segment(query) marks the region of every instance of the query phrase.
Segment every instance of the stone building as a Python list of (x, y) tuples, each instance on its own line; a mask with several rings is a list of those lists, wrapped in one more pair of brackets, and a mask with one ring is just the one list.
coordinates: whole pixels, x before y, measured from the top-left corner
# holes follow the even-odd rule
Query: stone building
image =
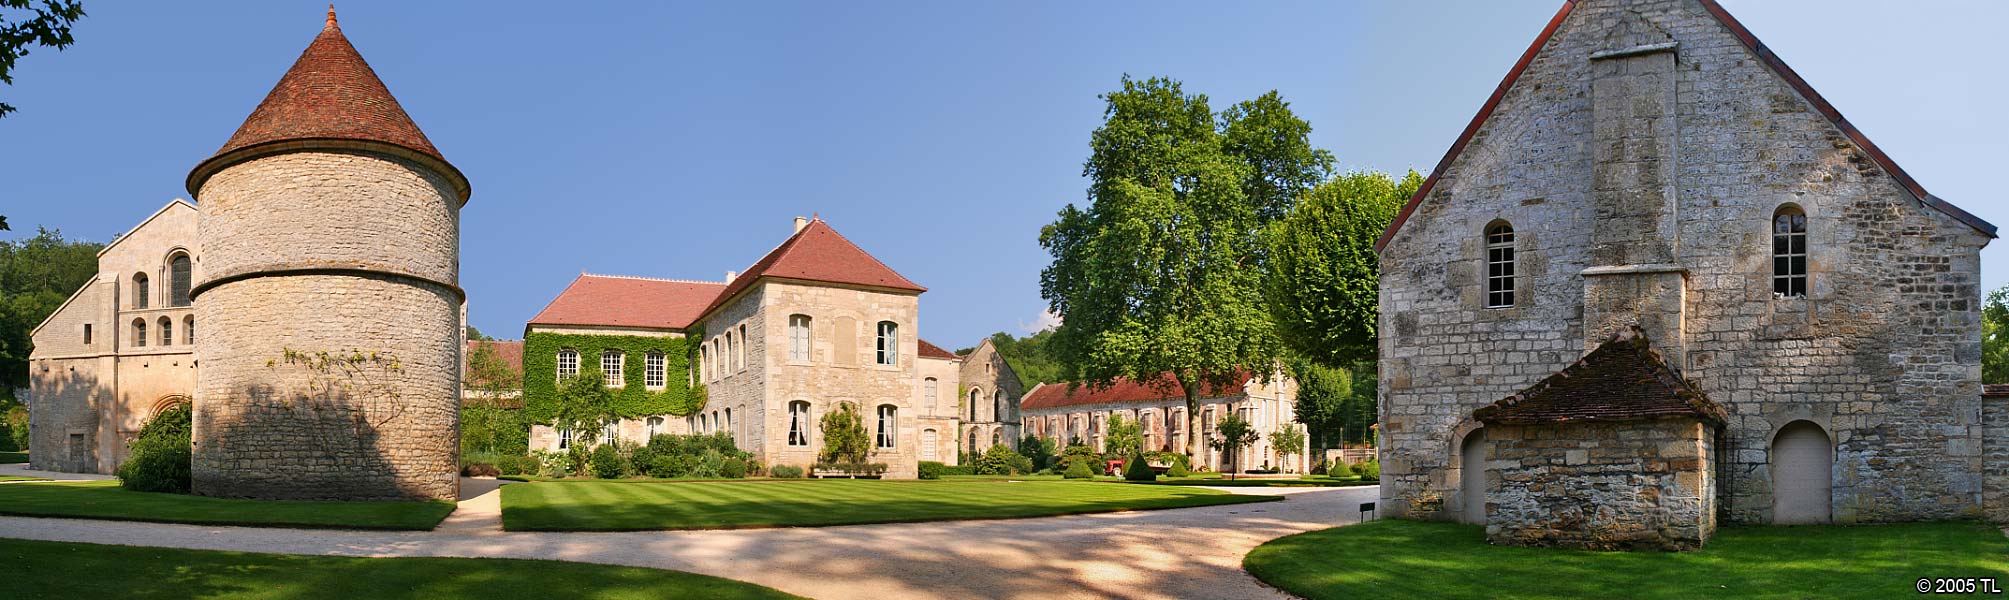
[[(556, 382), (580, 373), (580, 361), (599, 366), (608, 386), (636, 402), (617, 426), (585, 435), (541, 425), (532, 428), (531, 448), (554, 450), (581, 443), (647, 439), (657, 433), (727, 433), (765, 465), (813, 466), (823, 445), (819, 419), (844, 404), (858, 411), (872, 435), (870, 461), (889, 465), (888, 477), (914, 477), (922, 459), (955, 463), (958, 377), (963, 358), (919, 339), (919, 295), (926, 291), (850, 242), (821, 219), (796, 219), (792, 235), (746, 270), (714, 283), (583, 274), (525, 326), (525, 404), (539, 421), (539, 407), (554, 401)], [(634, 374), (635, 354), (642, 354), (644, 374)], [(682, 407), (695, 407), (696, 413), (679, 414)]]
[[(1477, 411), (1566, 369), (1613, 334), (1635, 327), (1675, 375), (1725, 412), (1700, 459), (1707, 481), (1677, 488), (1731, 523), (1896, 521), (1974, 517), (2000, 492), (2000, 462), (1986, 454), (2009, 430), (2002, 411), (1985, 410), (1980, 380), (1980, 249), (1995, 237), (1995, 227), (1928, 193), (1713, 0), (1581, 0), (1567, 3), (1524, 55), (1381, 239), (1382, 509), (1395, 516), (1509, 524), (1525, 499), (1500, 496), (1497, 486), (1519, 463), (1469, 453), (1502, 452), (1492, 437), (1525, 438), (1526, 432), (1485, 423)], [(1641, 477), (1637, 492), (1668, 487), (1657, 477)], [(1562, 485), (1586, 485), (1590, 474), (1560, 478)]]
[[(1077, 441), (1105, 452), (1109, 418), (1120, 414), (1125, 421), (1140, 424), (1144, 451), (1187, 452), (1185, 399), (1168, 374), (1150, 385), (1123, 377), (1105, 388), (1070, 384), (1040, 384), (1027, 393), (1020, 405), (1023, 430), (1064, 446)], [(1280, 456), (1267, 436), (1281, 427), (1299, 427), (1295, 422), (1296, 383), (1292, 379), (1280, 376), (1267, 381), (1245, 374), (1232, 386), (1203, 386), (1199, 403), (1202, 446), (1194, 451), (1194, 468), (1220, 472), (1273, 468), (1296, 473), (1309, 472), (1308, 444), (1287, 456)], [(1218, 436), (1216, 427), (1220, 420), (1233, 413), (1252, 423), (1263, 438), (1233, 456), (1210, 445)]]
[(986, 338), (962, 357), (960, 372), (962, 405), (959, 414), (963, 419), (962, 451), (975, 454), (1001, 443), (1016, 449), (1022, 436), (1020, 405), (1024, 393), (1023, 384), (989, 338)]
[(128, 455), (128, 445), (147, 419), (170, 407), (191, 402), (196, 386), (195, 315), (190, 296), (191, 284), (203, 275), (197, 238), (198, 210), (188, 202), (176, 199), (98, 252), (99, 272), (30, 333), (34, 347), (30, 355), (30, 465), (33, 469), (110, 474)]

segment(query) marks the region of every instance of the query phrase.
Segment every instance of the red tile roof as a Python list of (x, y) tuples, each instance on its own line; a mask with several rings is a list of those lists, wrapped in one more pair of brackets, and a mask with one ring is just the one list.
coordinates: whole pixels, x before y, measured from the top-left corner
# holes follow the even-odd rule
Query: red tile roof
[(1983, 397), (2009, 397), (2009, 384), (1988, 384), (1983, 386)]
[(204, 178), (222, 165), (211, 165), (235, 151), (278, 142), (306, 140), (337, 140), (377, 142), (406, 149), (439, 162), (465, 191), (465, 178), (453, 169), (414, 122), (340, 30), (331, 7), (324, 29), (302, 53), (295, 63), (219, 151), (191, 173), (189, 187), (194, 194)]
[[(1128, 378), (1120, 378), (1104, 389), (1081, 384), (1059, 383), (1039, 386), (1021, 400), (1021, 410), (1029, 410), (1110, 403), (1152, 401), (1184, 397), (1168, 372), (1158, 377), (1152, 385), (1147, 385)], [(1251, 375), (1246, 373), (1238, 376), (1233, 386), (1203, 386), (1201, 398), (1215, 398), (1242, 395)]]
[(963, 357), (936, 345), (924, 340), (918, 340), (919, 355), (926, 358), (934, 358), (958, 360)]
[(501, 360), (513, 371), (522, 372), (523, 341), (491, 340), (483, 341), (469, 340), (463, 358), (463, 369), (466, 370), (468, 361), (476, 350), (484, 347), (492, 349)]
[(821, 219), (812, 219), (800, 230), (755, 263), (730, 283), (700, 314), (705, 314), (721, 307), (762, 277), (773, 277), (894, 289), (919, 293), (927, 289), (905, 278), (842, 236)]
[[(1734, 37), (1768, 67), (1783, 79), (1848, 137), (1885, 171), (1922, 203), (1944, 213), (1992, 238), (1996, 236), (1996, 226), (1928, 192), (1845, 118), (1810, 85), (1714, 0), (1699, 0), (1707, 12), (1730, 30)], [(1576, 0), (1567, 0), (1521, 57), (1408, 202), (1376, 243), (1376, 250), (1384, 249), (1432, 190), (1440, 177), (1458, 157), (1499, 105), (1508, 92), (1576, 6)]]
[(1586, 421), (1619, 421), (1688, 416), (1721, 425), (1728, 419), (1724, 410), (1672, 370), (1651, 347), (1643, 332), (1636, 329), (1620, 333), (1576, 362), (1523, 391), (1475, 411), (1474, 418), (1485, 423), (1532, 424)]
[(528, 322), (532, 325), (560, 325), (633, 327), (663, 329), (688, 329), (727, 285), (721, 283), (582, 274)]

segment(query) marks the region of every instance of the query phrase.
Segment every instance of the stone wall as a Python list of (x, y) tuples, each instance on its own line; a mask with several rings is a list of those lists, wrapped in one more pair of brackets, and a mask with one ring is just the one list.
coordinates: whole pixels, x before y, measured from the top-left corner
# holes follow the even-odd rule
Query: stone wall
[(921, 357), (916, 361), (918, 382), (911, 400), (918, 410), (917, 421), (919, 436), (916, 456), (918, 460), (942, 462), (949, 465), (956, 465), (960, 462), (956, 447), (957, 432), (960, 424), (956, 392), (961, 382), (959, 369), (963, 361), (950, 359)]
[[(459, 199), (446, 179), (411, 162), (363, 152), (301, 152), (263, 156), (220, 170), (201, 187), (201, 236), (207, 268), (194, 305), (203, 330), (196, 397), (194, 483), (196, 494), (268, 498), (389, 499), (451, 499), (457, 497), (458, 415), (462, 296), (457, 284)], [(322, 352), (335, 362), (317, 365)]]
[(1983, 475), (1983, 507), (1986, 518), (1998, 523), (2009, 524), (2009, 386), (1989, 386), (2004, 388), (1983, 397), (1983, 422), (1985, 427), (1983, 453), (1985, 460)]
[(1485, 428), (1487, 534), (1491, 543), (1533, 546), (1555, 546), (1599, 550), (1686, 550), (1699, 548), (1713, 533), (1716, 525), (1715, 491), (1710, 487), (1714, 429), (1692, 419), (1654, 421), (1584, 422), (1544, 425), (1493, 425)]
[[(1774, 432), (1793, 420), (1808, 420), (1827, 428), (1836, 439), (1833, 513), (1838, 521), (1887, 521), (1971, 516), (1978, 508), (1982, 454), (1979, 396), (1979, 250), (1988, 239), (1968, 226), (1921, 203), (1693, 0), (1580, 1), (1381, 254), (1383, 507), (1390, 515), (1429, 518), (1458, 487), (1451, 458), (1473, 410), (1535, 383), (1581, 356), (1591, 329), (1660, 320), (1686, 337), (1663, 350), (1702, 391), (1729, 411), (1719, 476), (1727, 518), (1735, 522), (1770, 521), (1769, 447)], [(1629, 129), (1598, 126), (1592, 54), (1612, 46), (1612, 26), (1645, 23), (1677, 43), (1668, 71), (1667, 115), (1645, 115)], [(1586, 271), (1620, 262), (1630, 267), (1665, 256), (1682, 275), (1680, 314), (1649, 303), (1587, 302)], [(1774, 298), (1770, 281), (1770, 218), (1788, 204), (1808, 214), (1811, 284), (1806, 298)], [(1502, 219), (1516, 227), (1520, 298), (1512, 308), (1485, 309), (1484, 229)], [(1650, 187), (1667, 195), (1659, 210), (1599, 201), (1598, 181), (1667, 176)], [(1651, 130), (1656, 161), (1636, 161), (1641, 171), (1612, 170), (1642, 156), (1601, 150), (1604, 135)], [(1620, 243), (1644, 238), (1596, 233), (1616, 229), (1673, 239), (1668, 245)], [(1611, 289), (1661, 290), (1673, 285), (1629, 283)]]
[[(869, 460), (888, 464), (887, 478), (913, 478), (917, 474), (922, 411), (915, 400), (919, 397), (918, 354), (918, 295), (827, 284), (769, 281), (753, 286), (752, 292), (705, 319), (707, 335), (718, 335), (723, 327), (744, 321), (754, 342), (749, 348), (749, 369), (758, 374), (741, 384), (730, 378), (713, 386), (713, 404), (743, 402), (755, 407), (758, 428), (743, 446), (757, 453), (769, 465), (811, 466), (823, 444), (819, 419), (843, 402), (856, 406), (869, 432), (877, 433), (876, 407), (887, 404), (897, 407), (896, 447), (872, 450)], [(788, 358), (787, 319), (797, 313), (812, 317), (812, 345), (810, 361), (796, 361)], [(787, 446), (788, 402), (805, 401), (811, 405), (811, 432), (809, 446)], [(876, 323), (891, 320), (899, 325), (898, 365), (875, 365)]]
[[(983, 398), (974, 405), (975, 418), (965, 423), (965, 436), (973, 429), (980, 448), (988, 448), (994, 437), (1009, 446), (1016, 447), (1021, 437), (1021, 416), (1018, 408), (1025, 392), (1022, 383), (990, 342), (986, 340), (971, 351), (960, 366), (960, 375), (965, 392), (959, 397), (966, 403), (970, 400), (968, 390), (981, 389)], [(957, 413), (968, 420), (972, 407), (966, 405)], [(1000, 413), (996, 395), (1003, 393), (1002, 413)]]
[[(1242, 395), (1200, 399), (1200, 414), (1204, 423), (1210, 413), (1214, 423), (1239, 409), (1253, 408), (1255, 429), (1263, 435), (1254, 445), (1243, 449), (1234, 457), (1209, 445), (1207, 436), (1215, 428), (1202, 426), (1202, 446), (1193, 454), (1195, 467), (1215, 471), (1231, 468), (1252, 469), (1267, 465), (1286, 468), (1301, 473), (1309, 470), (1309, 448), (1300, 448), (1285, 461), (1269, 442), (1268, 435), (1281, 425), (1294, 423), (1295, 384), (1287, 380), (1265, 383), (1252, 379)], [(1056, 444), (1063, 446), (1072, 438), (1078, 437), (1103, 452), (1106, 433), (1091, 435), (1089, 423), (1099, 422), (1104, 429), (1110, 416), (1121, 414), (1126, 421), (1137, 422), (1148, 417), (1151, 425), (1144, 431), (1147, 450), (1185, 451), (1184, 422), (1173, 423), (1183, 418), (1185, 403), (1181, 396), (1153, 400), (1129, 402), (1105, 402), (1081, 405), (1022, 409), (1022, 417), (1031, 421), (1034, 435), (1056, 439)]]

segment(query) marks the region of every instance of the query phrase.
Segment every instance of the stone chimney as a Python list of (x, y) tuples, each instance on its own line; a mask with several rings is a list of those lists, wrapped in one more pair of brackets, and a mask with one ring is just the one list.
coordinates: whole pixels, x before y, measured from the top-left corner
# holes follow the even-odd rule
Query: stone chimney
[(724, 278), (724, 282), (729, 284), (734, 281), (737, 277), (739, 273), (736, 271), (727, 271)]
[(793, 218), (793, 228), (792, 233), (798, 233), (807, 225), (807, 220), (803, 217), (798, 216)]

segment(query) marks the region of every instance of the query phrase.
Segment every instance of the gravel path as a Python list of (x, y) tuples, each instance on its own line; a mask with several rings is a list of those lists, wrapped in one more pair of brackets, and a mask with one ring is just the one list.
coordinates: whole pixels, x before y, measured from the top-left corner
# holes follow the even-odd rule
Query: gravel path
[(533, 558), (673, 569), (742, 580), (813, 598), (884, 600), (920, 598), (1288, 598), (1250, 576), (1240, 568), (1241, 558), (1256, 545), (1279, 536), (1357, 522), (1357, 503), (1375, 500), (1378, 488), (1232, 488), (1232, 492), (1287, 496), (1283, 502), (1030, 519), (719, 531), (611, 532), (502, 532), (500, 526), (499, 494), (494, 480), (464, 479), (461, 508), (431, 532), (317, 531), (13, 517), (0, 517), (0, 537), (132, 545), (298, 554)]

